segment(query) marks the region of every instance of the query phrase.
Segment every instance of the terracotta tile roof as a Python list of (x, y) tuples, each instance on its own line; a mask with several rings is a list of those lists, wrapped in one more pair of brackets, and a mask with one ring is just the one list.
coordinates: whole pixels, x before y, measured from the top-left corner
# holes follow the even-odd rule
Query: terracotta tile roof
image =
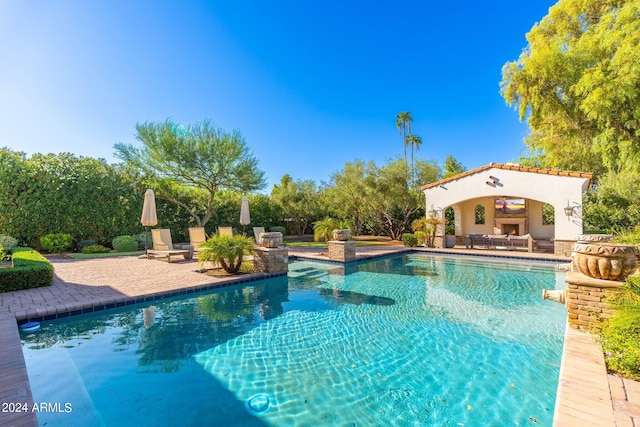
[(522, 166), (517, 164), (502, 164), (490, 163), (490, 164), (471, 170), (465, 172), (449, 178), (428, 184), (421, 187), (422, 191), (450, 182), (459, 180), (467, 176), (473, 175), (488, 169), (499, 169), (523, 172), (537, 173), (540, 174), (562, 176), (585, 178), (590, 180), (592, 177), (592, 173), (546, 169), (535, 167)]

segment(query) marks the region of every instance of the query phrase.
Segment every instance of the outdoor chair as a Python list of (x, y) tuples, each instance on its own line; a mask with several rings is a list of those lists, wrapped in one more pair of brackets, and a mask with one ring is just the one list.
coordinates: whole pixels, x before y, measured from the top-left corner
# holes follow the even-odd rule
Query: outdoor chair
[(265, 228), (263, 227), (253, 227), (253, 232), (256, 244), (257, 244), (261, 246), (262, 244), (261, 237), (260, 239), (260, 234), (265, 232)]
[(233, 237), (233, 228), (231, 227), (218, 227), (218, 234), (221, 236), (226, 236)]
[(170, 229), (151, 229), (152, 235), (153, 249), (147, 250), (147, 259), (151, 255), (159, 257), (167, 257), (167, 260), (170, 264), (172, 256), (182, 255), (185, 260), (190, 260), (193, 255), (193, 249), (180, 249), (173, 246)]
[(206, 242), (207, 238), (204, 227), (193, 227), (188, 229), (189, 232), (190, 244), (194, 249), (194, 252), (198, 252), (202, 244)]

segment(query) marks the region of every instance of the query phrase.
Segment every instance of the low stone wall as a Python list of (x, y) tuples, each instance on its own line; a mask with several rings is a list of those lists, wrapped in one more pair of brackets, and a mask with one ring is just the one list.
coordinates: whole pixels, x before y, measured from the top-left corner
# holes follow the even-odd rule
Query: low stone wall
[(254, 258), (253, 262), (254, 264), (254, 271), (256, 272), (273, 273), (284, 272), (288, 271), (288, 250), (286, 247), (278, 248), (273, 248), (255, 247), (253, 252)]
[(568, 313), (568, 322), (571, 327), (575, 329), (587, 331), (597, 328), (598, 319), (611, 317), (615, 312), (605, 299), (618, 293), (620, 287), (625, 283), (623, 282), (590, 278), (583, 274), (578, 272), (568, 272), (565, 280), (567, 284), (566, 291), (565, 302)]

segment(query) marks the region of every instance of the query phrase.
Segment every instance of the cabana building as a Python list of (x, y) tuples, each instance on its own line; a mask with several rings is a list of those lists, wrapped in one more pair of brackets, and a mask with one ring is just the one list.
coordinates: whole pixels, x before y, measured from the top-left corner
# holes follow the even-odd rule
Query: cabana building
[(435, 247), (450, 247), (454, 245), (473, 245), (474, 237), (507, 241), (511, 238), (515, 241), (532, 238), (535, 250), (552, 250), (557, 255), (569, 256), (578, 235), (583, 233), (582, 211), (583, 195), (590, 184), (592, 173), (555, 170), (521, 166), (517, 164), (491, 164), (421, 187), (425, 195), (427, 217), (444, 218), (446, 209), (452, 209), (454, 214), (455, 244), (453, 236), (445, 236), (445, 225), (438, 225)]

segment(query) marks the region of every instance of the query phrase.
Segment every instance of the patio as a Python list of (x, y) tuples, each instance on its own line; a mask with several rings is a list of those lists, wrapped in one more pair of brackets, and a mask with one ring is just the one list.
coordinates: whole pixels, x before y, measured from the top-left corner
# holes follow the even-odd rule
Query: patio
[[(0, 350), (0, 397), (3, 402), (11, 403), (26, 402), (31, 406), (32, 398), (15, 320), (49, 316), (55, 317), (56, 313), (79, 313), (100, 310), (159, 298), (165, 295), (179, 295), (215, 287), (229, 286), (248, 281), (257, 280), (267, 275), (255, 274), (236, 277), (215, 277), (197, 272), (201, 268), (195, 260), (173, 263), (129, 257), (116, 257), (78, 260), (64, 259), (52, 259), (56, 276), (53, 286), (0, 294), (0, 340), (3, 344)], [(554, 422), (555, 426), (605, 426), (632, 427), (640, 424), (640, 383), (621, 379), (607, 374), (600, 346), (592, 340), (592, 336), (567, 328)], [(456, 254), (522, 257), (529, 259), (560, 259), (550, 254), (448, 249), (447, 253)], [(411, 250), (402, 246), (383, 245), (361, 247), (357, 249), (358, 259), (364, 259)], [(2, 413), (2, 425), (37, 426), (35, 413)], [(328, 260), (317, 248), (290, 248), (290, 256)], [(418, 249), (420, 251), (442, 253), (446, 250)]]

